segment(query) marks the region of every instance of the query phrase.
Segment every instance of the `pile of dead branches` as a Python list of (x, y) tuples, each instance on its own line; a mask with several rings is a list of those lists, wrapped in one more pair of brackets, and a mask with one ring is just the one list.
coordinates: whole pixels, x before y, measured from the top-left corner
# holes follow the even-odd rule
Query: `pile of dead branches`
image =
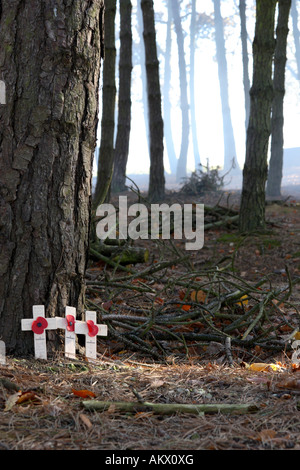
[[(130, 267), (115, 265), (115, 269), (103, 272), (102, 276), (87, 280), (88, 307), (98, 311), (102, 322), (108, 325), (110, 335), (127, 346), (141, 351), (157, 358), (169, 354), (171, 345), (188, 352), (188, 345), (207, 344), (211, 341), (222, 343), (228, 348), (231, 344), (246, 348), (252, 348), (256, 346), (273, 350), (282, 350), (287, 348), (287, 338), (282, 332), (288, 330), (292, 332), (299, 330), (300, 316), (297, 307), (290, 302), (293, 286), (299, 279), (292, 280), (287, 272), (287, 286), (274, 289), (267, 276), (252, 284), (232, 272), (217, 268), (198, 270), (192, 269), (185, 256), (169, 261), (161, 261), (140, 271), (134, 270)], [(182, 272), (178, 268), (181, 264)]]

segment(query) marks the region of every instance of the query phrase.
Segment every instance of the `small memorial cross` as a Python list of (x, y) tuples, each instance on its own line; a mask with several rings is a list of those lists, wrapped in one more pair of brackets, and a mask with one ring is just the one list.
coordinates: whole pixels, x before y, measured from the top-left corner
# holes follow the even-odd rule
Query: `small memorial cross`
[(107, 325), (96, 325), (96, 316), (97, 318), (96, 312), (92, 311), (85, 311), (85, 321), (79, 321), (75, 323), (75, 334), (82, 334), (86, 336), (85, 342), (86, 350), (85, 354), (87, 358), (96, 359), (97, 347), (97, 336), (107, 336)]
[(56, 317), (57, 323), (57, 328), (65, 329), (65, 355), (66, 357), (74, 359), (76, 354), (76, 335), (75, 331), (76, 315), (76, 308), (72, 307), (66, 306), (65, 311), (65, 318), (60, 317)]
[(45, 307), (42, 305), (34, 305), (33, 308), (33, 319), (21, 319), (21, 327), (22, 331), (33, 331), (34, 335), (34, 340), (35, 358), (40, 359), (47, 359), (46, 330), (54, 330), (57, 328), (56, 323), (56, 318), (45, 318)]
[(6, 350), (4, 341), (0, 341), (0, 365), (5, 365), (6, 363)]

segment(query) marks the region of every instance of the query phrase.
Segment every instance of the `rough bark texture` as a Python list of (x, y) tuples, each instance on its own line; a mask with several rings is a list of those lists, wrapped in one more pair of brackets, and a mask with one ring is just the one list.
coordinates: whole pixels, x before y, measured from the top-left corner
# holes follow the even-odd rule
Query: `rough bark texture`
[(253, 79), (250, 94), (250, 114), (247, 135), (246, 152), (246, 156), (243, 173), (243, 183), (239, 223), (241, 232), (246, 232), (265, 228), (265, 188), (267, 176), (267, 167), (268, 145), (271, 129), (271, 109), (273, 97), (272, 64), (275, 48), (274, 29), (276, 1), (272, 0), (257, 0), (255, 35), (253, 43)]
[(103, 69), (102, 111), (101, 128), (101, 138), (98, 161), (97, 180), (93, 202), (95, 208), (104, 202), (109, 200), (110, 186), (113, 174), (114, 160), (115, 113), (115, 104), (116, 94), (115, 71), (116, 56), (115, 35), (116, 0), (105, 0), (105, 19), (104, 23), (105, 29), (105, 53)]
[(150, 154), (150, 173), (148, 197), (150, 201), (158, 201), (164, 199), (165, 189), (164, 166), (163, 162), (164, 150), (163, 142), (164, 134), (161, 104), (161, 95), (159, 77), (159, 64), (157, 56), (156, 35), (155, 28), (153, 0), (141, 0), (141, 5), (142, 9), (144, 30), (143, 34), (145, 47), (147, 87), (149, 118)]
[(272, 107), (271, 131), (272, 135), (271, 146), (271, 156), (269, 166), (269, 171), (267, 185), (267, 195), (271, 197), (281, 197), (281, 186), (283, 166), (283, 153), (284, 137), (283, 133), (284, 117), (285, 76), (286, 61), (287, 39), (289, 30), (288, 26), (289, 16), (291, 4), (291, 0), (279, 0), (279, 11), (276, 32), (276, 43), (274, 63), (274, 97)]
[(21, 331), (21, 318), (32, 317), (32, 304), (42, 304), (46, 305), (46, 315), (62, 315), (65, 304), (75, 306), (82, 313), (84, 298), (84, 278), (89, 238), (92, 160), (95, 147), (98, 106), (98, 89), (100, 66), (100, 54), (103, 35), (102, 23), (103, 1), (33, 0), (12, 0), (8, 2), (1, 2), (0, 33), (0, 75), (6, 83), (7, 93), (7, 104), (0, 107), (0, 338), (4, 340), (9, 352), (24, 353), (31, 351), (33, 346), (33, 336)]
[(131, 123), (131, 83), (132, 61), (132, 38), (131, 21), (132, 7), (131, 0), (120, 0), (120, 48), (119, 71), (119, 88), (118, 111), (118, 122), (114, 161), (114, 170), (112, 182), (112, 191), (122, 191), (126, 189), (126, 172), (129, 150)]

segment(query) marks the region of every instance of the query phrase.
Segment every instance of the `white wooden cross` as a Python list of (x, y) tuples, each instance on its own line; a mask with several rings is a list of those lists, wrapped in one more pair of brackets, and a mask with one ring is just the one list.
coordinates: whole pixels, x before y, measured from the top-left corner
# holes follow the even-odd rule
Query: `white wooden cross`
[(6, 104), (6, 89), (5, 82), (1, 80), (0, 81), (0, 104)]
[(6, 363), (6, 349), (4, 341), (0, 341), (0, 363), (1, 365), (5, 365)]
[(33, 319), (21, 319), (21, 329), (24, 331), (33, 331), (34, 335), (34, 341), (35, 357), (38, 359), (47, 359), (46, 330), (53, 330), (57, 328), (56, 323), (56, 318), (49, 318), (45, 319), (45, 307), (42, 305), (34, 305), (33, 308)]
[(96, 312), (92, 311), (85, 311), (85, 321), (79, 321), (75, 323), (75, 334), (82, 334), (86, 336), (85, 342), (86, 350), (85, 354), (87, 358), (96, 359), (97, 345), (97, 336), (107, 336), (107, 325), (100, 325), (96, 324), (97, 318)]
[(56, 317), (57, 323), (57, 328), (65, 329), (65, 356), (69, 358), (74, 359), (76, 354), (76, 335), (75, 331), (76, 315), (76, 308), (67, 306), (65, 308), (65, 318), (61, 317)]

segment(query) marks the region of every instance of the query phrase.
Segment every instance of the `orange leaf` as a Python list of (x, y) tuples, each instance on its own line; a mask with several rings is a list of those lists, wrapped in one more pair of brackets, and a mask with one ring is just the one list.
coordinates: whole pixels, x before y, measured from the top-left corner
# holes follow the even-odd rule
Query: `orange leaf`
[(28, 391), (27, 392), (23, 392), (20, 396), (16, 402), (17, 404), (21, 404), (25, 402), (32, 401), (40, 400), (39, 399), (34, 391)]
[(77, 396), (78, 396), (82, 398), (95, 397), (97, 396), (92, 392), (88, 390), (78, 390), (72, 389), (72, 393)]
[(276, 437), (277, 433), (275, 430), (269, 429), (262, 429), (258, 434), (257, 440), (264, 441), (269, 439), (273, 439)]
[(182, 308), (184, 311), (187, 311), (191, 309), (191, 306), (189, 305), (183, 305)]
[(191, 292), (190, 296), (192, 301), (202, 303), (204, 303), (206, 299), (206, 293), (204, 291), (200, 290), (195, 290)]

